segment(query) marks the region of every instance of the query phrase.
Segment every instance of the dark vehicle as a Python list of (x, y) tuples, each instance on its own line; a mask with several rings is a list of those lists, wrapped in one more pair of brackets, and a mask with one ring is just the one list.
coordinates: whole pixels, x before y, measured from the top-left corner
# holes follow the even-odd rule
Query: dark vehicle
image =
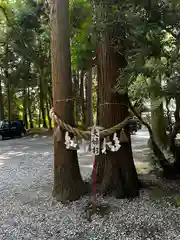
[(0, 140), (4, 139), (5, 138), (19, 137), (23, 137), (25, 135), (26, 131), (24, 123), (22, 120), (15, 120), (11, 121), (7, 120), (2, 120), (4, 121), (0, 121)]
[(129, 125), (130, 133), (133, 134), (135, 134), (138, 130), (142, 129), (140, 128), (142, 127), (140, 121), (136, 118), (134, 117), (130, 120)]

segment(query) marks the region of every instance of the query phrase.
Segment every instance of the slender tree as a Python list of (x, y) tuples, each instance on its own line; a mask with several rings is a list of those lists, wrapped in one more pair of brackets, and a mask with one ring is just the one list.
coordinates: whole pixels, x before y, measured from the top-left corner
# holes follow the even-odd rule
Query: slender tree
[[(52, 70), (53, 92), (53, 102), (55, 111), (59, 116), (62, 120), (69, 124), (74, 125), (73, 106), (73, 101), (67, 101), (67, 99), (72, 99), (72, 91), (71, 68), (70, 46), (69, 35), (69, 12), (68, 14), (69, 2), (66, 0), (52, 0), (51, 5), (51, 50)], [(75, 151), (65, 149), (63, 137), (65, 136), (63, 132), (62, 141), (60, 142), (54, 141), (54, 194), (58, 200), (62, 201), (67, 200), (74, 200), (78, 198), (83, 194), (85, 190), (85, 186), (81, 177), (78, 162), (77, 156), (77, 152)]]

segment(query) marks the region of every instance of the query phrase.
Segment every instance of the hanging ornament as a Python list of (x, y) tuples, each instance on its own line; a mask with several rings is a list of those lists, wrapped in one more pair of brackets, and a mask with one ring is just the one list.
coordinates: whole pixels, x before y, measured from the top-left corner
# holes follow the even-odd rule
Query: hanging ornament
[(65, 141), (66, 149), (77, 150), (78, 148), (78, 144), (76, 140), (76, 136), (74, 139), (70, 139), (72, 138), (70, 137), (68, 132), (66, 132), (65, 135)]
[(91, 130), (91, 151), (93, 155), (99, 155), (100, 153), (100, 128), (95, 125), (94, 125), (92, 129)]
[(107, 147), (106, 138), (104, 138), (102, 146), (102, 151), (101, 149), (102, 154), (107, 154)]
[(116, 151), (115, 146), (113, 144), (111, 147), (111, 151), (114, 152)]
[(66, 132), (65, 135), (65, 141), (66, 149), (70, 149), (71, 139), (68, 132)]
[(117, 136), (117, 133), (114, 133), (113, 139), (114, 143), (114, 151), (118, 151), (120, 148), (121, 147), (120, 142)]
[(74, 142), (74, 140), (70, 140), (70, 145), (69, 149), (74, 150), (78, 149), (77, 148), (77, 143)]
[(114, 144), (115, 150), (116, 151), (118, 151), (120, 148), (121, 146), (118, 142), (115, 146)]
[(113, 141), (116, 142), (118, 140), (117, 135), (117, 133), (114, 133), (113, 137)]
[[(108, 136), (108, 140), (106, 140), (106, 149), (112, 152), (117, 152), (120, 148), (121, 147), (120, 142), (117, 136), (117, 133), (114, 133), (113, 138), (113, 142), (111, 142)], [(102, 149), (103, 153), (105, 151), (104, 142), (103, 143), (103, 151)]]

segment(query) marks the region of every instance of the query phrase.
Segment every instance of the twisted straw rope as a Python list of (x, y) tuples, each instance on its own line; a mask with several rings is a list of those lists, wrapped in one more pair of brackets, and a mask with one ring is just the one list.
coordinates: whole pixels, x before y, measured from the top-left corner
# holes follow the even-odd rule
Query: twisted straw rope
[[(73, 127), (68, 124), (67, 124), (60, 119), (54, 111), (53, 107), (50, 111), (50, 115), (54, 122), (56, 122), (57, 126), (58, 124), (60, 128), (67, 131), (75, 136), (76, 136), (81, 139), (89, 140), (91, 135), (91, 131), (88, 130), (86, 131), (81, 130), (77, 128)], [(112, 134), (122, 129), (129, 123), (130, 117), (128, 117), (120, 123), (114, 126), (107, 129), (101, 130), (100, 131), (100, 138), (103, 138)]]

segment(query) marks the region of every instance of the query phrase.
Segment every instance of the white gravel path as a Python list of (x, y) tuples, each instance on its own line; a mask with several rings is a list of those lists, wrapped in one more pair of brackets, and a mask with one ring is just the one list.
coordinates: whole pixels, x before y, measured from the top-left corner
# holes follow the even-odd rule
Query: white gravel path
[[(52, 173), (52, 152), (51, 141), (44, 139), (43, 142), (38, 139), (27, 138), (27, 139), (8, 140), (0, 142), (0, 236), (0, 240), (31, 240), (45, 239), (54, 240), (96, 240), (100, 239), (104, 240), (108, 239), (129, 240), (147, 239), (152, 240), (160, 239), (165, 240), (180, 240), (180, 210), (170, 203), (170, 198), (166, 197), (159, 201), (150, 199), (147, 191), (142, 191), (140, 197), (132, 201), (124, 200), (119, 200), (111, 198), (104, 198), (101, 202), (110, 204), (110, 213), (103, 218), (95, 216), (90, 224), (85, 217), (84, 209), (89, 200), (87, 196), (82, 199), (68, 205), (63, 205), (57, 202), (51, 197), (52, 191), (52, 182), (53, 178)], [(83, 160), (83, 155), (80, 159), (81, 169), (84, 176), (91, 172), (91, 158), (89, 157)]]

